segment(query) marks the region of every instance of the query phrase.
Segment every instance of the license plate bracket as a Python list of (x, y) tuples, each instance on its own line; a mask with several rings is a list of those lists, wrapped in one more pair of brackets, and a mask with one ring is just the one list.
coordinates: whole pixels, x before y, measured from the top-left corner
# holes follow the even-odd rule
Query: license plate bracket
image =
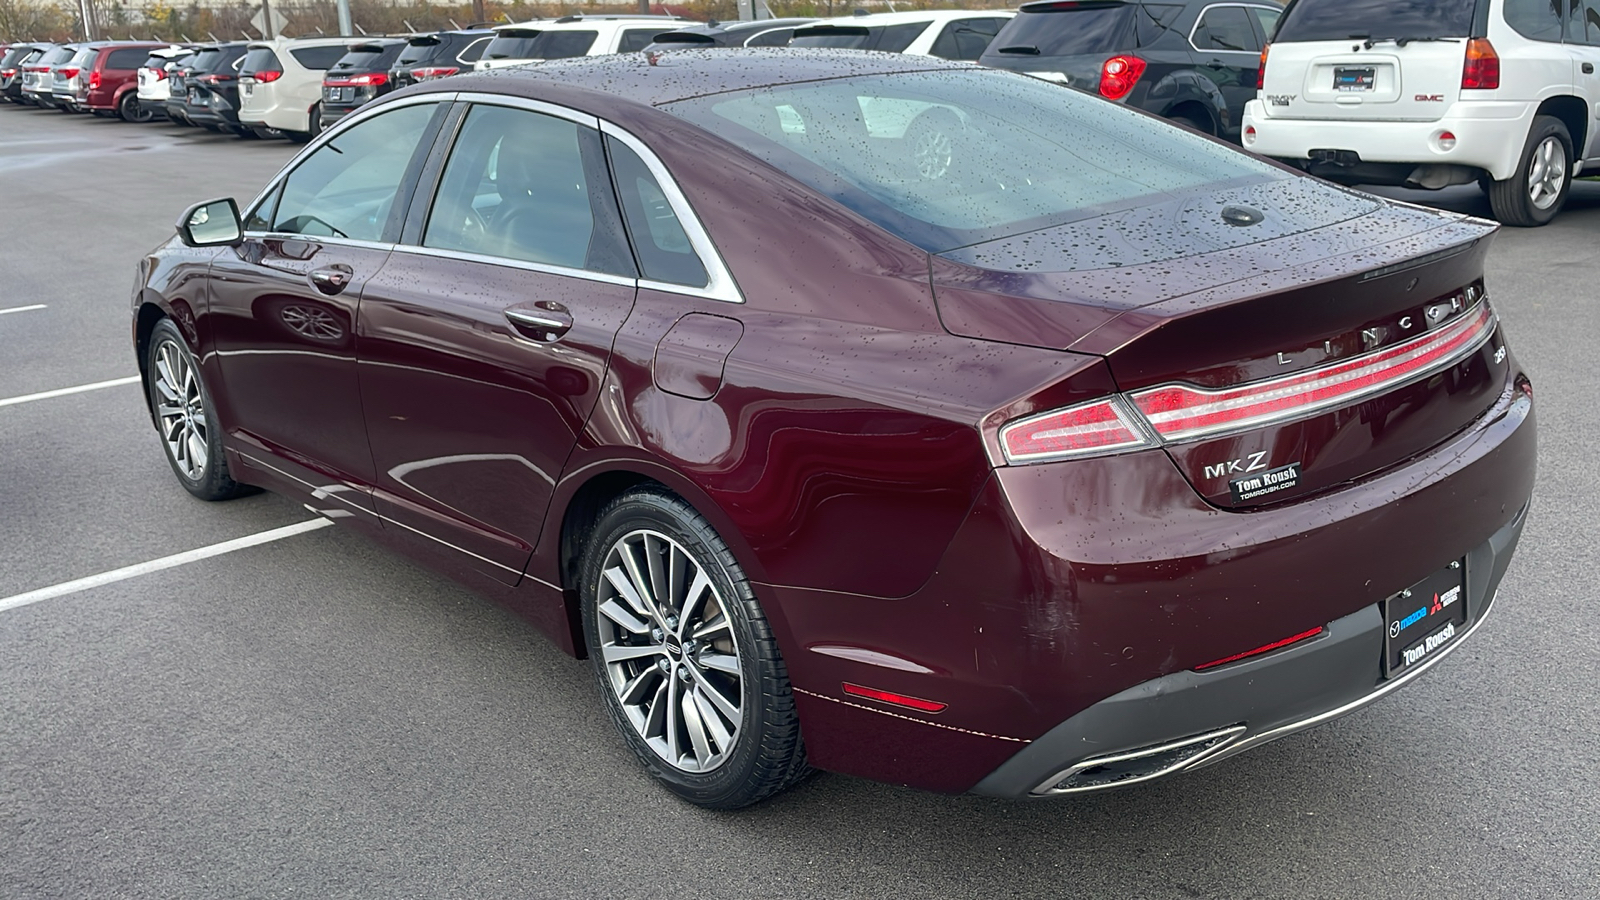
[(1338, 66), (1333, 69), (1333, 90), (1342, 92), (1369, 91), (1374, 90), (1376, 68), (1371, 66), (1360, 67)]
[(1385, 625), (1383, 672), (1386, 678), (1396, 676), (1434, 656), (1461, 636), (1469, 619), (1466, 594), (1466, 559), (1458, 559), (1409, 588), (1389, 596), (1382, 603)]

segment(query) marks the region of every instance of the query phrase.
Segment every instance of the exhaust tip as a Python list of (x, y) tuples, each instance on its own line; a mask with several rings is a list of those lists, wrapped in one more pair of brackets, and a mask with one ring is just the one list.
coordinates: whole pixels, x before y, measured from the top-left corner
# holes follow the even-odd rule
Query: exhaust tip
[(1133, 750), (1086, 759), (1056, 774), (1031, 792), (1039, 796), (1085, 792), (1122, 786), (1158, 778), (1194, 765), (1237, 740), (1245, 732), (1245, 726), (1241, 724)]

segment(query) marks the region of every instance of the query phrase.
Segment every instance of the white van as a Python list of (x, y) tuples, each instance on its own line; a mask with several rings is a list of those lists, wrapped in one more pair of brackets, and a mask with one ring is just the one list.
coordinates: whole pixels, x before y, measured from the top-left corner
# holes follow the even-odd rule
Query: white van
[(1286, 161), (1333, 181), (1432, 188), (1477, 182), (1487, 191), (1495, 217), (1510, 225), (1533, 226), (1548, 223), (1564, 205), (1573, 176), (1600, 164), (1594, 111), (1600, 95), (1600, 0), (1408, 0), (1296, 0), (1288, 6), (1264, 54), (1259, 95), (1245, 107), (1242, 142), (1248, 150)]
[(536, 20), (496, 27), (495, 35), (474, 67), (479, 71), (533, 63), (554, 59), (639, 51), (652, 42), (656, 35), (697, 23), (691, 20), (673, 16), (619, 15), (572, 15), (553, 20)]
[(240, 71), (240, 122), (264, 138), (281, 134), (298, 141), (308, 141), (321, 131), (322, 84), (325, 72), (347, 52), (348, 45), (361, 39), (348, 37), (284, 39), (250, 43)]

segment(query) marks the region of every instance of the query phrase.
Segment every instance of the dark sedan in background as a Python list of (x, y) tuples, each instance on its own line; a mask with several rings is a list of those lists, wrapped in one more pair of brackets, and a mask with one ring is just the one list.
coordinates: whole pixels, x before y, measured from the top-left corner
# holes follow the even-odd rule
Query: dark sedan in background
[(1197, 0), (1170, 3), (1114, 0), (1045, 0), (1021, 5), (1019, 14), (1003, 27), (979, 60), (983, 65), (1022, 72), (1079, 89), (1161, 115), (1204, 133), (1239, 139), (1244, 104), (1256, 96), (1262, 47), (1284, 9), (1278, 4)]
[(1483, 272), (1493, 224), (1355, 193), (1255, 159), (1216, 140), (1033, 78), (937, 60), (845, 51), (749, 51), (596, 57), (420, 84), (361, 109), (307, 148), (240, 214), (232, 199), (198, 204), (138, 267), (130, 329), (152, 418), (176, 478), (196, 497), (217, 501), (265, 486), (441, 568), (529, 618), (565, 651), (591, 658), (603, 710), (651, 774), (691, 802), (724, 809), (760, 801), (815, 767), (935, 790), (1022, 798), (1103, 789), (1185, 771), (1364, 706), (1426, 673), (1485, 621), (1524, 524), (1536, 466), (1533, 391), (1496, 318)]

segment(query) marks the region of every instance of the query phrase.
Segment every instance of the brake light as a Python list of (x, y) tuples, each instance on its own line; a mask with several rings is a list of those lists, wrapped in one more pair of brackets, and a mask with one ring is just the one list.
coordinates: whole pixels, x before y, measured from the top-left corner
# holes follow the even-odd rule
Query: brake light
[(946, 703), (918, 698), (846, 682), (841, 685), (847, 695), (859, 696), (928, 713), (936, 713), (946, 708)]
[(1121, 100), (1129, 94), (1147, 67), (1147, 63), (1141, 57), (1120, 55), (1107, 59), (1103, 64), (1098, 90), (1101, 95), (1112, 100)]
[(1493, 332), (1495, 320), (1486, 303), (1480, 303), (1474, 310), (1448, 326), (1394, 346), (1328, 366), (1239, 387), (1210, 390), (1176, 383), (1132, 393), (1133, 402), (1162, 439), (1173, 441), (1238, 430), (1351, 403), (1382, 392), (1425, 373), (1446, 368), (1482, 344)]
[(1264, 44), (1259, 57), (1258, 74), (1256, 87), (1259, 91), (1264, 88), (1264, 76), (1269, 54), (1270, 44)]
[(257, 83), (270, 83), (275, 81), (282, 77), (283, 73), (281, 70), (264, 70), (253, 73), (251, 76)]
[(1324, 627), (1319, 627), (1267, 644), (1257, 648), (1200, 665), (1194, 667), (1194, 671), (1201, 671), (1270, 652), (1317, 636), (1323, 633)]
[(1059, 459), (1131, 449), (1149, 445), (1121, 400), (1111, 398), (1030, 417), (1007, 425), (1000, 432), (1001, 446), (1007, 461), (1013, 464)]
[(64, 78), (69, 80), (78, 76), (81, 70), (78, 68), (61, 68), (60, 73)]
[(101, 71), (94, 71), (90, 73), (89, 84), (89, 88), (92, 90), (100, 88), (102, 83)]
[(1467, 44), (1461, 84), (1461, 89), (1498, 89), (1500, 80), (1500, 60), (1488, 38), (1472, 38)]
[(460, 68), (454, 67), (437, 66), (439, 67), (420, 67), (411, 70), (412, 77), (419, 81), (445, 77), (458, 74)]
[(363, 85), (378, 86), (387, 83), (389, 76), (385, 73), (371, 73), (352, 77), (345, 83), (353, 85)]
[(199, 77), (196, 80), (204, 83), (215, 84), (234, 80), (234, 76), (222, 74), (208, 74)]
[(18, 73), (16, 69), (0, 69), (0, 77), (9, 78), (14, 76)]

